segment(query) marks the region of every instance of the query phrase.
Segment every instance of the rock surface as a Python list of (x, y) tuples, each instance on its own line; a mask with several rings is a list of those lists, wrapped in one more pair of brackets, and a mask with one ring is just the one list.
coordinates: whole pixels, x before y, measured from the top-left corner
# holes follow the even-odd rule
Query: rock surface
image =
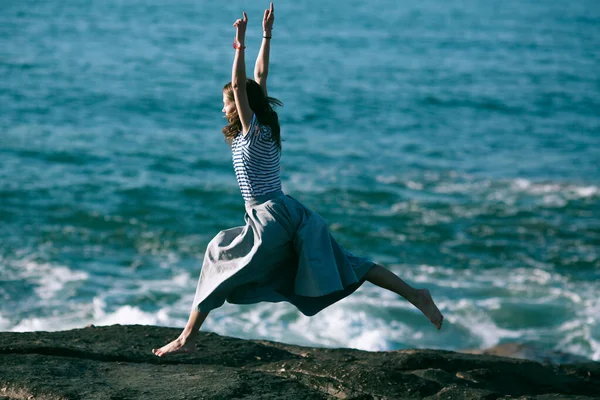
[(558, 365), (485, 354), (468, 354), (436, 350), (406, 350), (382, 352), (369, 352), (350, 349), (311, 348), (264, 341), (238, 339), (201, 331), (196, 353), (162, 358), (152, 355), (151, 348), (161, 346), (179, 335), (181, 329), (138, 325), (115, 325), (54, 332), (0, 333), (0, 399), (170, 399), (354, 399), (487, 399), (508, 398), (531, 399), (600, 399), (600, 363), (590, 362)]

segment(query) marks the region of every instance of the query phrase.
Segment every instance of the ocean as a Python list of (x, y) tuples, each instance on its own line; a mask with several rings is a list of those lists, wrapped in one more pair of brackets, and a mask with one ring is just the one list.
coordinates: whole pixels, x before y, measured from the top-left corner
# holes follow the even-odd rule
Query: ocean
[[(366, 282), (357, 292), (309, 319), (288, 303), (227, 304), (211, 313), (201, 329), (240, 338), (263, 339), (320, 347), (348, 347), (377, 351), (411, 348), (480, 349), (513, 341), (600, 360), (600, 6), (593, 0), (555, 0), (486, 2), (462, 0), (379, 1), (334, 0), (327, 2), (276, 2), (268, 93), (282, 101), (282, 189), (325, 217), (335, 238), (351, 252), (383, 264), (415, 287), (428, 287), (446, 319), (439, 333), (413, 306), (395, 294)], [(244, 224), (244, 206), (234, 174), (230, 150), (223, 138), (222, 88), (231, 78), (235, 19), (248, 12), (246, 67), (251, 77), (262, 34), (261, 19), (268, 2), (144, 1), (8, 1), (0, 3), (0, 212), (0, 331), (65, 330), (93, 324), (147, 324), (183, 327), (187, 320), (207, 243), (221, 230)], [(147, 343), (148, 352), (163, 343)]]

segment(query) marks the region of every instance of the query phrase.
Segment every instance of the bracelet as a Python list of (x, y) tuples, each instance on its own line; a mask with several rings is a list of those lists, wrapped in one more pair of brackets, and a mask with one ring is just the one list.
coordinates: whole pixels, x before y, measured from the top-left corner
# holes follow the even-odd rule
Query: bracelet
[(273, 37), (271, 36), (263, 36), (264, 39), (270, 39)]
[(234, 41), (233, 44), (233, 48), (236, 49), (244, 49), (247, 47), (245, 46), (241, 46), (243, 45), (239, 44)]

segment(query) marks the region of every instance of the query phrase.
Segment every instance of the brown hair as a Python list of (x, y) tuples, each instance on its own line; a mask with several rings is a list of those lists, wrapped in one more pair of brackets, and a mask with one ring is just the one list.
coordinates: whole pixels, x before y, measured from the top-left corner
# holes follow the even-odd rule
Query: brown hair
[[(275, 98), (266, 96), (258, 83), (251, 79), (247, 79), (246, 90), (250, 107), (260, 124), (270, 126), (272, 133), (272, 138), (281, 152), (281, 146), (280, 127), (277, 114), (274, 110), (274, 107), (283, 105), (282, 102)], [(242, 128), (241, 122), (236, 108), (233, 112), (226, 116), (229, 123), (222, 130), (226, 142), (231, 146), (233, 139), (241, 132)], [(235, 102), (231, 81), (223, 87), (223, 92), (231, 102)]]

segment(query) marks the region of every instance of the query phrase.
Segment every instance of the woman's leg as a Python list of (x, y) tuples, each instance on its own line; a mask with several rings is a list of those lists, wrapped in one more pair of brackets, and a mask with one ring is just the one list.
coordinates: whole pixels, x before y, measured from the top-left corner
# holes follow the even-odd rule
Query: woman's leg
[(188, 321), (183, 331), (178, 338), (159, 349), (153, 349), (152, 352), (159, 357), (170, 354), (185, 353), (192, 353), (196, 351), (196, 339), (200, 328), (209, 313), (207, 312), (199, 312), (194, 308), (190, 314)]
[(365, 276), (366, 280), (380, 287), (387, 289), (396, 293), (403, 297), (416, 307), (436, 326), (438, 330), (442, 328), (443, 317), (433, 300), (428, 289), (417, 289), (409, 285), (396, 275), (381, 265), (377, 264)]

